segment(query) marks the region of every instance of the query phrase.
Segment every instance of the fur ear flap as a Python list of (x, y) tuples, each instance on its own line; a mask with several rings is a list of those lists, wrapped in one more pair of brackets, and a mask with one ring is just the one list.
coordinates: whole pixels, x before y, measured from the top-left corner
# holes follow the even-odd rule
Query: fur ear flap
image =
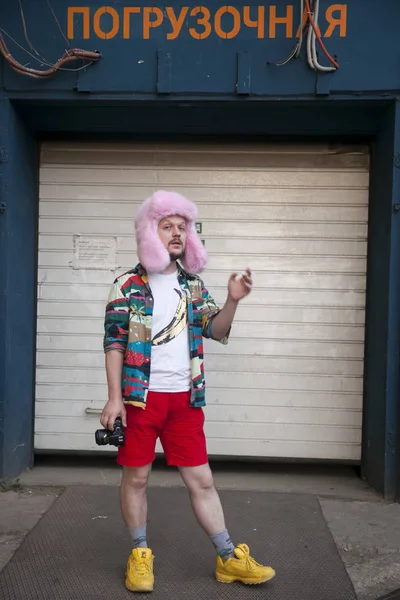
[(162, 243), (158, 235), (157, 230), (154, 231), (152, 224), (149, 224), (142, 229), (138, 237), (138, 257), (140, 262), (149, 274), (154, 273), (159, 273), (165, 270), (170, 263), (170, 258), (168, 252)]
[(184, 269), (191, 274), (199, 273), (204, 269), (207, 263), (207, 253), (196, 231), (195, 222), (197, 215), (197, 206), (178, 193), (162, 191), (157, 192), (143, 203), (139, 210), (135, 221), (135, 225), (139, 260), (148, 273), (159, 273), (165, 270), (170, 263), (169, 254), (162, 243), (158, 235), (158, 223), (167, 216), (178, 215), (184, 217), (187, 222), (187, 238), (185, 252), (182, 262)]
[(195, 225), (193, 222), (189, 224), (188, 223), (185, 255), (182, 261), (182, 264), (184, 268), (188, 273), (195, 274), (202, 272), (206, 266), (208, 259), (207, 253), (196, 231)]

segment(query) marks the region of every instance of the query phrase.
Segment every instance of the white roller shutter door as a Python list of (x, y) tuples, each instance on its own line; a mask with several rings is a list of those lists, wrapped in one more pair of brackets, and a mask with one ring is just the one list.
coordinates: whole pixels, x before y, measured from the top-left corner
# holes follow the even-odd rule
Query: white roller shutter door
[(89, 412), (103, 407), (107, 397), (102, 340), (105, 302), (113, 279), (136, 264), (133, 222), (139, 203), (157, 189), (169, 189), (183, 193), (198, 204), (202, 234), (211, 259), (203, 280), (218, 302), (224, 303), (229, 273), (250, 266), (254, 272), (254, 293), (239, 306), (229, 346), (206, 342), (208, 452), (212, 455), (247, 456), (317, 459), (360, 460), (361, 440), (369, 161), (367, 149), (324, 144), (284, 145), (129, 144), (45, 143), (42, 148), (40, 191), (35, 447), (39, 450), (96, 450), (93, 432), (99, 426), (98, 415)]

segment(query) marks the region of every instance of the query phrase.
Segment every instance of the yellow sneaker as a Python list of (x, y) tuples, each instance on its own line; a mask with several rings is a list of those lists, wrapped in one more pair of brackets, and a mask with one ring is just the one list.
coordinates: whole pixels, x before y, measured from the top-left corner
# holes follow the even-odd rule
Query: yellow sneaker
[(153, 591), (154, 583), (153, 565), (154, 557), (150, 548), (135, 548), (129, 557), (126, 570), (125, 588), (133, 592), (149, 592)]
[(217, 581), (224, 583), (231, 583), (235, 581), (239, 581), (245, 584), (258, 584), (263, 583), (271, 579), (275, 576), (275, 572), (271, 567), (261, 565), (254, 560), (250, 555), (249, 547), (245, 544), (240, 544), (234, 549), (235, 558), (228, 558), (225, 562), (217, 555), (216, 577)]

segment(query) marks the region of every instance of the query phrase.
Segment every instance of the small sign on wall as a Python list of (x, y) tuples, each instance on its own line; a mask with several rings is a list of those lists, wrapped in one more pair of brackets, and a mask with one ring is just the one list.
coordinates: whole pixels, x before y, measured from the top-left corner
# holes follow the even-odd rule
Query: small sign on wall
[(117, 269), (116, 258), (116, 253), (117, 241), (115, 237), (99, 237), (75, 234), (73, 240), (74, 247), (73, 250), (73, 259), (70, 263), (71, 267), (76, 270), (107, 270), (114, 271)]

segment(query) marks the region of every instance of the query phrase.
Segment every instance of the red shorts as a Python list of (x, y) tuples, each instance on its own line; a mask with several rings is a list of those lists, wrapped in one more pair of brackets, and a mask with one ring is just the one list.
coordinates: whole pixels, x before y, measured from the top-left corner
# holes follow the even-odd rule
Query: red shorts
[(145, 409), (128, 404), (126, 404), (127, 422), (124, 446), (119, 447), (117, 461), (120, 465), (130, 467), (138, 467), (148, 465), (154, 461), (156, 441), (159, 436), (167, 463), (172, 466), (199, 466), (207, 463), (208, 461), (204, 431), (204, 414), (201, 408), (189, 407), (190, 392), (174, 393), (162, 393), (149, 391)]

